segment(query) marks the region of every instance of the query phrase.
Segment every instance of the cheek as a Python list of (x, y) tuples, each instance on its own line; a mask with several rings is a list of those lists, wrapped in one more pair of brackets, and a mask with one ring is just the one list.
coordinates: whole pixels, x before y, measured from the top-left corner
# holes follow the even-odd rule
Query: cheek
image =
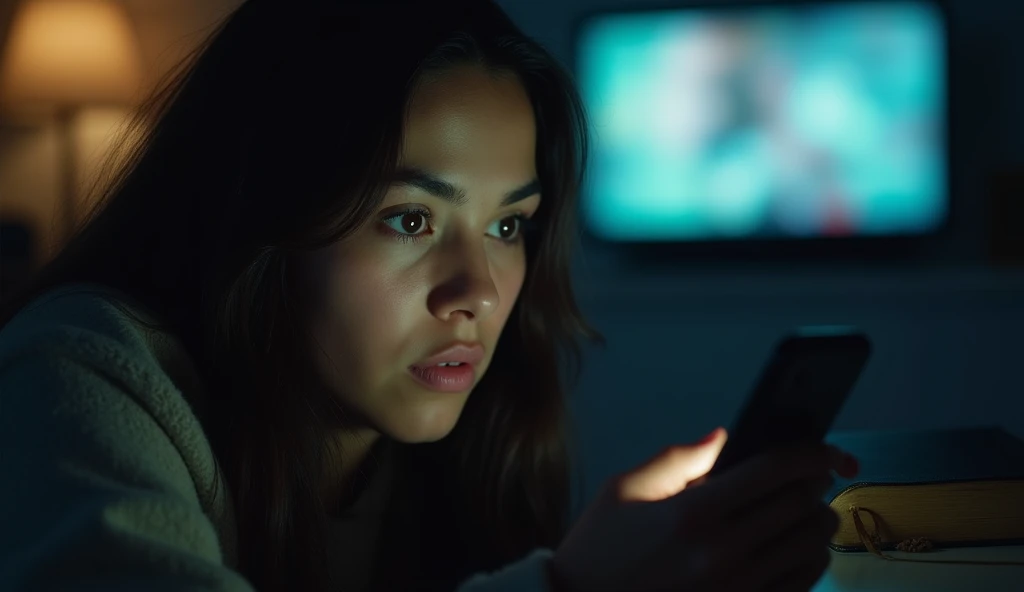
[[(343, 380), (351, 388), (367, 388), (376, 382), (375, 369), (407, 354), (421, 355), (424, 340), (430, 342), (436, 338), (433, 318), (426, 304), (438, 269), (438, 262), (408, 260), (385, 249), (356, 247), (337, 247), (318, 256), (315, 263), (309, 266), (312, 310), (310, 331), (316, 340), (314, 353), (331, 383)], [(501, 333), (521, 292), (526, 272), (525, 252), (495, 244), (490, 254), (491, 279), (499, 296), (499, 307), (481, 325), (483, 339), (493, 344)]]
[(419, 296), (416, 282), (407, 271), (403, 273), (389, 268), (388, 262), (370, 259), (366, 261), (359, 261), (339, 271), (335, 285), (336, 298), (334, 306), (339, 314), (364, 322), (376, 322), (378, 326), (400, 324), (412, 311), (414, 302)]
[(521, 292), (524, 283), (526, 271), (526, 263), (525, 254), (520, 251), (509, 261), (500, 266), (494, 277), (495, 285), (498, 292), (500, 305), (496, 314), (492, 318), (500, 325), (499, 329), (504, 326)]
[(345, 372), (347, 376), (354, 377), (370, 366), (369, 361), (384, 354), (391, 355), (396, 345), (417, 321), (423, 307), (417, 304), (425, 298), (414, 275), (407, 270), (397, 269), (395, 263), (369, 251), (354, 250), (350, 252), (338, 252), (327, 258), (328, 263), (319, 267), (321, 288), (315, 296), (317, 303), (311, 329), (334, 367)]

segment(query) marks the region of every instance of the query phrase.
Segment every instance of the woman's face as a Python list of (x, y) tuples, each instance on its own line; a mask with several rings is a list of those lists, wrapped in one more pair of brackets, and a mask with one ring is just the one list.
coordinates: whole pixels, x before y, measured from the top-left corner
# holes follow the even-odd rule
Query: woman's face
[(526, 270), (522, 220), (534, 215), (541, 200), (535, 165), (535, 119), (527, 94), (515, 77), (465, 65), (422, 80), (410, 101), (397, 177), (393, 181), (377, 214), (349, 238), (310, 256), (305, 268), (312, 291), (312, 332), (319, 371), (355, 425), (403, 442), (424, 442), (438, 440), (452, 431), (471, 392), (492, 361), (500, 335), (522, 287)]

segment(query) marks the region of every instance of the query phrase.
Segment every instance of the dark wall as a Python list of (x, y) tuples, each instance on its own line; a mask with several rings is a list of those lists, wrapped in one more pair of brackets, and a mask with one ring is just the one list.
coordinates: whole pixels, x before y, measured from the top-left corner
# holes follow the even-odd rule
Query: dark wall
[[(1024, 164), (1024, 1), (954, 0), (950, 7), (954, 216), (947, 234), (912, 256), (895, 261), (823, 264), (779, 263), (716, 264), (680, 258), (675, 265), (647, 266), (618, 252), (588, 245), (580, 259), (580, 299), (591, 320), (608, 338), (606, 349), (588, 349), (585, 369), (574, 400), (587, 491), (591, 491), (611, 473), (625, 469), (668, 443), (690, 440), (730, 421), (779, 336), (792, 326), (819, 323), (857, 324), (872, 335), (876, 352), (836, 427), (846, 429), (1000, 424), (1024, 437), (1024, 270), (994, 268), (987, 263), (989, 179), (1000, 170)], [(612, 0), (504, 0), (503, 4), (515, 20), (565, 62), (571, 63), (573, 25), (581, 15), (597, 9), (636, 5)]]
[(587, 364), (574, 400), (587, 488), (595, 487), (612, 472), (624, 469), (670, 442), (692, 440), (717, 425), (727, 425), (756, 378), (775, 341), (790, 328), (803, 324), (855, 324), (871, 334), (875, 354), (838, 420), (837, 429), (921, 427), (1000, 424), (1024, 437), (1024, 274), (1000, 274), (977, 271), (861, 272), (843, 270), (829, 273), (729, 272), (679, 273), (670, 277), (611, 274), (582, 285), (584, 309), (609, 340), (606, 349), (588, 349)]

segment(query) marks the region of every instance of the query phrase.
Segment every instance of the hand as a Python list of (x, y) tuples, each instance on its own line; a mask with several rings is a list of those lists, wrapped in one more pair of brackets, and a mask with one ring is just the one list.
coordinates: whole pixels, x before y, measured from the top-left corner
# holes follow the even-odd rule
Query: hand
[(702, 441), (691, 445), (671, 447), (641, 466), (610, 481), (556, 550), (551, 565), (552, 578), (565, 592), (742, 591), (802, 591), (810, 589), (827, 568), (830, 556), (827, 545), (837, 528), (837, 516), (821, 499), (832, 483), (832, 470), (848, 478), (857, 474), (856, 460), (835, 448), (822, 444), (767, 451), (713, 477), (706, 477), (727, 438), (725, 430), (717, 429)]

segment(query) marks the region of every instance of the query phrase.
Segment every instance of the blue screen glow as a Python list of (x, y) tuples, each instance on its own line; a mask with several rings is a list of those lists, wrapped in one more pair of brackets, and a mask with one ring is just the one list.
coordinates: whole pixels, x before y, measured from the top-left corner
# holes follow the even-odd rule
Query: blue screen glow
[(947, 215), (945, 34), (940, 12), (929, 4), (907, 1), (662, 11), (606, 14), (588, 20), (577, 39), (577, 77), (591, 123), (592, 151), (582, 201), (585, 224), (598, 236), (615, 241), (684, 241), (926, 234), (943, 223)]

